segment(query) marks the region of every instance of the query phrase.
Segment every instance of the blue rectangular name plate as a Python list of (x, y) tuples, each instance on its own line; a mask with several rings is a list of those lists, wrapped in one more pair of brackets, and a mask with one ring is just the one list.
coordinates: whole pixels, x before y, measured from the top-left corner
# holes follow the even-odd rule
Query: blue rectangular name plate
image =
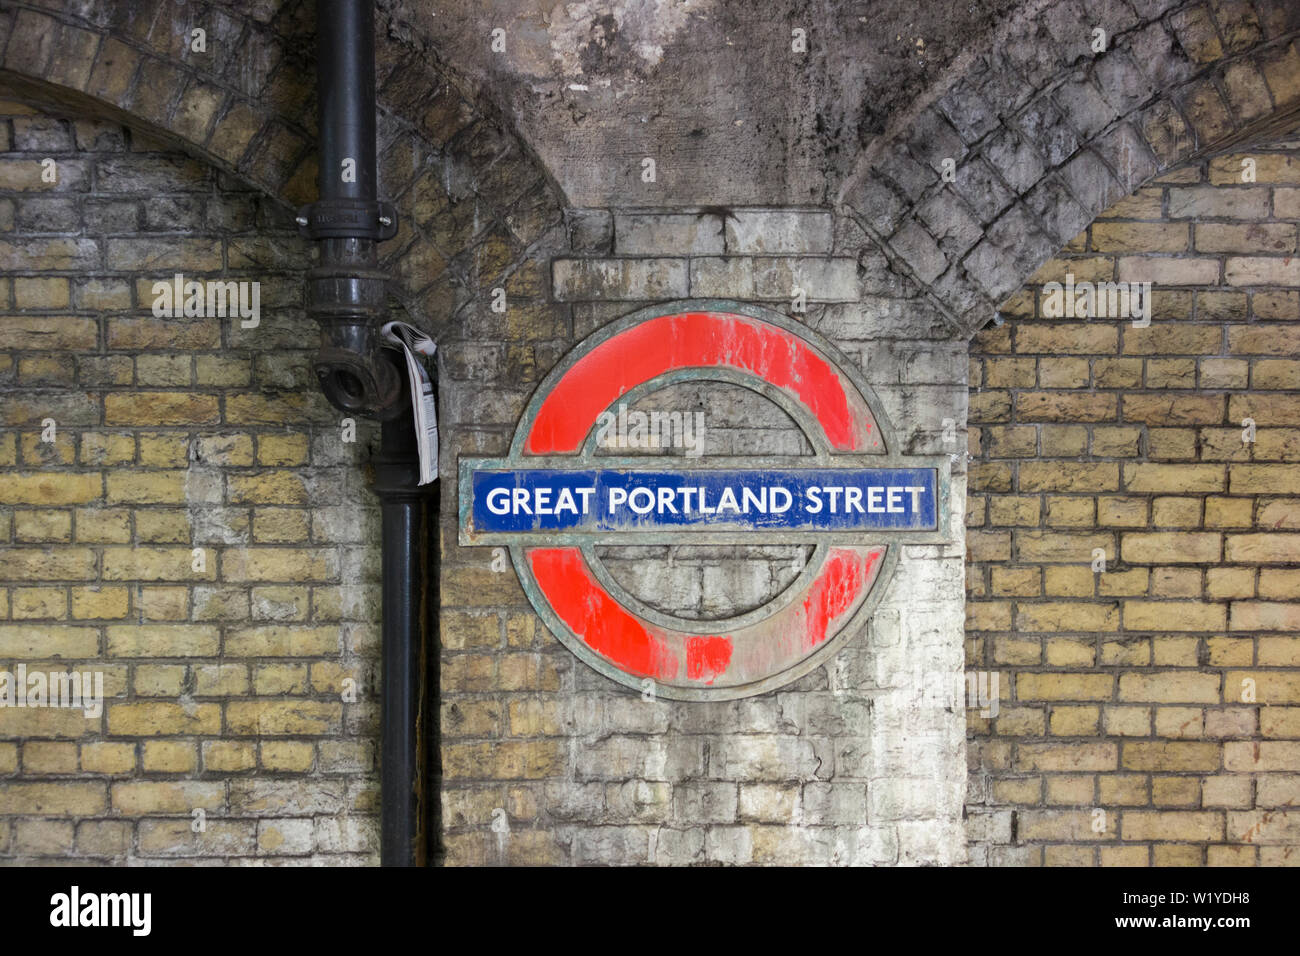
[(579, 534), (701, 530), (807, 532), (900, 531), (938, 531), (938, 475), (935, 467), (912, 468), (769, 468), (712, 470), (596, 469), (583, 470), (471, 468), (462, 474), (462, 496), (468, 490), (471, 500), (463, 502), (462, 519), (470, 519), (469, 536), (536, 533)]

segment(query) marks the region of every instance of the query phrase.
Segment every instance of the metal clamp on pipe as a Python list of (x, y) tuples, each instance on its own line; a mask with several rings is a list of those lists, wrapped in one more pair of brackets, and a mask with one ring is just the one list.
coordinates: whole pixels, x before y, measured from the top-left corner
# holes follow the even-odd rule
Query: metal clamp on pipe
[(378, 242), (393, 238), (397, 231), (397, 213), (395, 207), (385, 202), (337, 198), (317, 202), (299, 208), (296, 219), (301, 236), (314, 240), (329, 238), (368, 238)]

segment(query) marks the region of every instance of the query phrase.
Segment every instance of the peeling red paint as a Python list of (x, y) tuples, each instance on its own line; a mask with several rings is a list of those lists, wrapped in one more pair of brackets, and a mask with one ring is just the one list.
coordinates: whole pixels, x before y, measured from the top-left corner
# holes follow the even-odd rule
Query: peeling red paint
[(587, 353), (562, 377), (542, 403), (524, 446), (528, 454), (570, 454), (578, 452), (600, 413), (633, 388), (666, 372), (689, 367), (727, 367), (746, 371), (788, 392), (806, 406), (821, 426), (835, 451), (852, 451), (878, 445), (870, 412), (855, 399), (838, 371), (799, 337), (778, 327), (730, 313), (690, 312), (658, 317), (625, 330)]
[[(527, 547), (525, 560), (539, 591), (571, 635), (610, 665), (634, 677), (646, 677), (668, 684), (721, 688), (745, 686), (788, 671), (839, 633), (877, 582), (887, 549), (877, 546), (844, 546), (832, 548), (806, 588), (773, 614), (729, 632), (704, 635), (657, 626), (626, 607), (598, 581), (580, 548), (572, 547)], [(655, 317), (620, 332), (579, 358), (542, 399), (523, 443), (524, 454), (579, 454), (599, 416), (634, 388), (678, 369), (726, 368), (742, 372), (781, 390), (806, 409), (834, 452), (880, 449), (881, 440), (864, 397), (846, 376), (798, 334), (755, 318), (724, 312), (689, 312)]]
[(663, 632), (643, 625), (623, 608), (595, 581), (578, 547), (530, 549), (527, 555), (538, 584), (556, 612), (571, 630), (589, 646), (622, 669), (637, 676), (666, 680), (675, 679), (679, 669), (678, 657), (665, 640)]
[(733, 647), (731, 638), (723, 636), (704, 636), (686, 638), (686, 672), (689, 679), (702, 682), (707, 685), (713, 683), (716, 678), (725, 672), (731, 659)]
[(883, 552), (876, 550), (865, 555), (849, 549), (833, 549), (828, 556), (825, 566), (811, 587), (803, 603), (805, 622), (803, 633), (803, 652), (809, 652), (827, 639), (829, 624), (852, 606), (876, 563)]
[(713, 687), (724, 676), (729, 686), (759, 679), (784, 670), (826, 641), (874, 584), (885, 549), (834, 548), (804, 596), (764, 621), (725, 635), (697, 635), (647, 625), (628, 611), (596, 580), (579, 548), (531, 548), (526, 554), (537, 583), (565, 624), (590, 648), (621, 669), (636, 676), (672, 682), (684, 668), (684, 682)]

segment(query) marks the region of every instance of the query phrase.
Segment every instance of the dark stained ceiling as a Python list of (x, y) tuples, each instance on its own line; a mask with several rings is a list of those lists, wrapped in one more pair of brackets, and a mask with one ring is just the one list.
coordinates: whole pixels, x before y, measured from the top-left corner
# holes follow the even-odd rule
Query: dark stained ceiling
[[(1021, 0), (622, 0), (474, 0), (467, 2), (380, 0), (394, 37), (428, 47), (467, 85), (506, 113), (574, 205), (824, 204), (858, 153), (897, 115), (1012, 9), (1038, 6)], [(793, 30), (805, 30), (807, 53), (792, 51)], [(645, 158), (655, 160), (655, 183), (641, 179)], [(492, 51), (494, 29), (504, 31), (505, 52)]]

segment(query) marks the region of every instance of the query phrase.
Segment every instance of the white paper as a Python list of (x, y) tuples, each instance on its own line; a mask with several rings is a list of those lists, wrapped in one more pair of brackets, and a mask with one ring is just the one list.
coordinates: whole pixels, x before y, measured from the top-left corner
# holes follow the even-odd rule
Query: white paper
[(381, 330), (386, 344), (402, 350), (405, 356), (412, 398), (415, 431), (417, 437), (421, 471), (420, 486), (436, 480), (438, 474), (438, 432), (435, 401), (432, 383), (421, 356), (433, 357), (437, 348), (432, 339), (410, 324), (399, 321), (385, 323)]

